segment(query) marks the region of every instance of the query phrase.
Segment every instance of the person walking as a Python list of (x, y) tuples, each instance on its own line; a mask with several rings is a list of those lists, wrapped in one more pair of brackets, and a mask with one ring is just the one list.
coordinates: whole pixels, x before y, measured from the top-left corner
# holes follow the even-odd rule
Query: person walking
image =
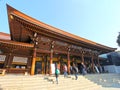
[(55, 72), (56, 82), (58, 85), (58, 77), (60, 73), (60, 71), (57, 66), (55, 69)]
[(75, 76), (76, 81), (78, 78), (78, 69), (77, 64), (76, 66), (73, 62), (73, 69), (72, 67), (73, 71), (73, 72)]
[(70, 72), (71, 76), (73, 74), (73, 70), (71, 65), (70, 67)]

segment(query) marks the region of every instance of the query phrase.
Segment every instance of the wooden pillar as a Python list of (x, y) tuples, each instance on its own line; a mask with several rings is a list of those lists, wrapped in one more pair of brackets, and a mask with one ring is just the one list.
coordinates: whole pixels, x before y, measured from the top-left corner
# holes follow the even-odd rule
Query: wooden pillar
[(34, 45), (34, 48), (32, 61), (31, 71), (31, 75), (34, 75), (35, 73), (35, 69), (36, 57), (36, 50), (37, 50), (36, 46), (38, 45), (38, 41), (39, 39), (36, 32), (35, 32), (33, 36), (32, 38), (31, 36), (31, 39)]
[(32, 60), (32, 56), (29, 56), (28, 59), (27, 64), (27, 68), (26, 68), (28, 73), (30, 73), (30, 71)]
[(45, 74), (45, 60), (44, 62), (45, 56), (43, 54), (42, 59), (42, 74)]
[(63, 59), (61, 55), (59, 58), (60, 62), (60, 73), (64, 72), (63, 71), (63, 65), (62, 67), (63, 63)]
[(6, 68), (6, 72), (9, 73), (9, 69), (11, 68), (12, 60), (13, 62), (13, 57), (12, 53), (9, 53), (6, 57), (5, 61), (4, 68)]
[(50, 58), (50, 66), (49, 73), (51, 76), (52, 72), (52, 65), (53, 59), (52, 61), (53, 57), (53, 49), (51, 49)]
[(53, 51), (55, 43), (55, 41), (52, 41), (51, 43), (51, 47), (50, 60), (50, 64), (49, 75), (53, 74), (52, 73), (52, 67), (53, 59), (52, 61), (53, 57)]
[(60, 70), (61, 63), (60, 59), (58, 59), (59, 63), (59, 68)]
[(31, 75), (34, 75), (35, 73), (35, 69), (36, 57), (36, 48), (34, 48), (33, 56), (32, 61), (31, 71)]
[(58, 67), (61, 72), (61, 63), (60, 56), (56, 59), (60, 62), (58, 62)]
[(13, 57), (13, 51), (15, 50), (11, 49), (10, 48), (10, 52), (7, 54), (6, 55), (5, 61), (4, 64), (4, 68), (8, 69), (9, 68), (11, 67), (11, 64), (13, 60), (14, 55)]
[(67, 64), (68, 68), (68, 74), (70, 74), (70, 54), (68, 50), (67, 56), (67, 60), (68, 60)]
[(7, 53), (4, 63), (4, 68), (6, 68), (6, 70), (9, 66), (10, 59), (11, 57), (11, 53), (9, 53), (8, 55)]
[(95, 72), (94, 66), (93, 55), (91, 56), (92, 66), (92, 71)]
[(82, 61), (84, 65), (84, 55), (83, 52), (81, 58), (82, 56)]

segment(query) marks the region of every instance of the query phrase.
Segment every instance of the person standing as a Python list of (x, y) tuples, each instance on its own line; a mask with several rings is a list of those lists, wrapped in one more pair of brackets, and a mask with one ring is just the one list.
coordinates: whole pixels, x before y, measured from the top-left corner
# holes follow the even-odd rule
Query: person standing
[(82, 75), (83, 75), (87, 74), (86, 67), (83, 62), (81, 63), (82, 67)]
[(68, 65), (64, 64), (64, 78), (67, 77), (67, 66)]

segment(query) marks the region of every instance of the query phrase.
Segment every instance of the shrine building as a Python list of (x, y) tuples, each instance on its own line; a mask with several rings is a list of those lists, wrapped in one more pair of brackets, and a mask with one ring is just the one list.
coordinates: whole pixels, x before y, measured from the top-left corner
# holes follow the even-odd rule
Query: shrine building
[(70, 67), (73, 63), (77, 64), (78, 68), (82, 61), (86, 66), (92, 65), (91, 66), (92, 71), (94, 74), (94, 65), (96, 64), (100, 65), (99, 60), (99, 55), (115, 51), (117, 49), (111, 47), (105, 46), (100, 44), (86, 39), (72, 34), (59, 29), (39, 21), (29, 16), (28, 16), (21, 12), (15, 9), (8, 5), (7, 4), (8, 20), (9, 24), (10, 34), (2, 33), (1, 31), (0, 36), (0, 69), (6, 69), (6, 73), (23, 73), (27, 72), (31, 75), (38, 74), (51, 74), (53, 73), (52, 69), (54, 64), (57, 64), (62, 74), (63, 64), (66, 64), (68, 68), (68, 73), (70, 73)]

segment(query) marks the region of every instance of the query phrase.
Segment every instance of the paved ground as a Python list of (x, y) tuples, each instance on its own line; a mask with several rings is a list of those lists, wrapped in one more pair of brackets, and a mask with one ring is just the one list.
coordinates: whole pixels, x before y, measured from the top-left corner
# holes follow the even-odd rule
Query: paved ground
[(120, 88), (106, 88), (102, 87), (104, 88), (98, 89), (101, 90), (120, 90)]
[(114, 74), (110, 73), (112, 74), (104, 73), (106, 74), (90, 74), (89, 76), (89, 74), (85, 76), (87, 78), (92, 81), (96, 83), (98, 83), (98, 85), (104, 86), (100, 89), (98, 90), (120, 90), (120, 74)]

